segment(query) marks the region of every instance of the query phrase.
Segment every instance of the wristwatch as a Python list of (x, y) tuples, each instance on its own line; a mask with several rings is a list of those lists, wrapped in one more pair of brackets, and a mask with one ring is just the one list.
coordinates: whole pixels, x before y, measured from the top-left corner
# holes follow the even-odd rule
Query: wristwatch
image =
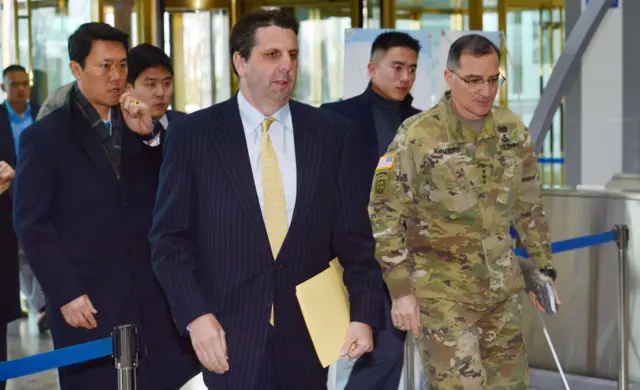
[(143, 140), (146, 141), (150, 141), (156, 138), (156, 137), (159, 133), (160, 132), (158, 128), (157, 130), (157, 127), (154, 127), (153, 131), (150, 133), (146, 135), (142, 135)]
[(546, 266), (542, 268), (541, 267), (540, 272), (546, 276), (551, 278), (554, 282), (556, 280), (557, 276), (557, 274), (556, 269), (551, 266)]

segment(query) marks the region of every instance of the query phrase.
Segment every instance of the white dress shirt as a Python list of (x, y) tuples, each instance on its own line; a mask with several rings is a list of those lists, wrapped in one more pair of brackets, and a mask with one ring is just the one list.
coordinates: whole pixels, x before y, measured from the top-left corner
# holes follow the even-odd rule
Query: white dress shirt
[[(269, 135), (277, 156), (282, 177), (285, 196), (288, 223), (290, 226), (296, 201), (297, 188), (296, 161), (293, 127), (289, 104), (288, 103), (272, 116), (275, 120), (269, 128)], [(262, 121), (267, 118), (255, 108), (243, 97), (242, 93), (238, 91), (237, 98), (239, 111), (243, 126), (255, 185), (261, 209), (264, 216), (264, 202), (260, 161), (260, 137), (262, 130)]]
[(162, 117), (158, 120), (165, 130), (168, 129), (169, 121), (166, 112), (165, 113)]

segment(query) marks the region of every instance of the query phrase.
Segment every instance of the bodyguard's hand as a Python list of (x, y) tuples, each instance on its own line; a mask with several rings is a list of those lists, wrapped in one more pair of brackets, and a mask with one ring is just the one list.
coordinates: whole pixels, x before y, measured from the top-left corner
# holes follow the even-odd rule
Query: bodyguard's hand
[(130, 92), (124, 92), (120, 98), (120, 105), (124, 120), (130, 130), (141, 135), (147, 135), (152, 133), (153, 129), (153, 122), (149, 108), (147, 105), (133, 97)]
[(372, 330), (369, 325), (359, 322), (350, 322), (347, 332), (345, 342), (340, 352), (340, 356), (343, 357), (348, 355), (351, 359), (355, 359), (366, 353), (373, 351), (373, 341)]
[(6, 191), (9, 187), (14, 177), (15, 173), (12, 167), (4, 161), (0, 161), (0, 195)]
[(393, 323), (396, 328), (400, 330), (411, 331), (415, 338), (420, 338), (420, 332), (419, 309), (416, 298), (412, 295), (407, 295), (393, 300), (391, 314)]
[(195, 351), (200, 362), (205, 368), (218, 374), (223, 374), (229, 370), (225, 333), (217, 319), (211, 314), (206, 314), (193, 321), (189, 326), (189, 330), (192, 344)]
[(62, 306), (60, 310), (67, 324), (75, 328), (79, 327), (89, 329), (95, 329), (97, 326), (97, 322), (94, 315), (97, 314), (97, 310), (95, 309), (88, 296), (85, 294)]

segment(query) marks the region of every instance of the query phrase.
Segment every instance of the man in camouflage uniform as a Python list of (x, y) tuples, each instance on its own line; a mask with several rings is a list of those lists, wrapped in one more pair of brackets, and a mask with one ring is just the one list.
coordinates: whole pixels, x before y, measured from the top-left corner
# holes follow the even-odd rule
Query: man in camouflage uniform
[[(524, 285), (521, 268), (513, 252), (509, 229), (513, 222), (531, 258), (547, 276), (555, 280), (555, 271), (552, 267), (550, 241), (541, 199), (541, 188), (536, 160), (529, 132), (520, 120), (507, 109), (492, 107), (502, 79), (499, 70), (499, 50), (481, 35), (467, 35), (452, 43), (444, 76), (450, 89), (436, 106), (405, 121), (385, 155), (380, 159), (372, 185), (370, 213), (377, 244), (377, 257), (382, 266), (393, 301), (392, 316), (396, 327), (409, 330), (420, 339), (421, 351), (431, 389), (462, 390), (524, 390), (529, 387), (528, 368), (522, 334), (519, 295)], [(541, 309), (534, 296), (529, 297)]]

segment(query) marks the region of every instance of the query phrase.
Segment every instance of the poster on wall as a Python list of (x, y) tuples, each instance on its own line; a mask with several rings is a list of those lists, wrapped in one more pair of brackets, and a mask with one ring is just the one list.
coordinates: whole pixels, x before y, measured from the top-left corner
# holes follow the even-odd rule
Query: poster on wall
[(370, 57), (372, 43), (382, 32), (393, 31), (405, 32), (418, 41), (421, 45), (415, 82), (411, 91), (414, 99), (412, 105), (419, 109), (427, 109), (431, 106), (432, 94), (431, 78), (432, 64), (432, 45), (430, 33), (421, 31), (408, 31), (384, 29), (355, 29), (345, 29), (345, 36), (343, 82), (343, 98), (347, 99), (361, 94), (366, 88), (370, 80), (367, 69)]
[(442, 30), (439, 39), (439, 52), (435, 66), (435, 71), (434, 80), (435, 78), (436, 101), (439, 100), (447, 89), (444, 79), (444, 72), (449, 51), (451, 44), (461, 37), (470, 34), (479, 34), (484, 36), (497, 46), (499, 49), (503, 41), (501, 32), (497, 31), (450, 31)]

